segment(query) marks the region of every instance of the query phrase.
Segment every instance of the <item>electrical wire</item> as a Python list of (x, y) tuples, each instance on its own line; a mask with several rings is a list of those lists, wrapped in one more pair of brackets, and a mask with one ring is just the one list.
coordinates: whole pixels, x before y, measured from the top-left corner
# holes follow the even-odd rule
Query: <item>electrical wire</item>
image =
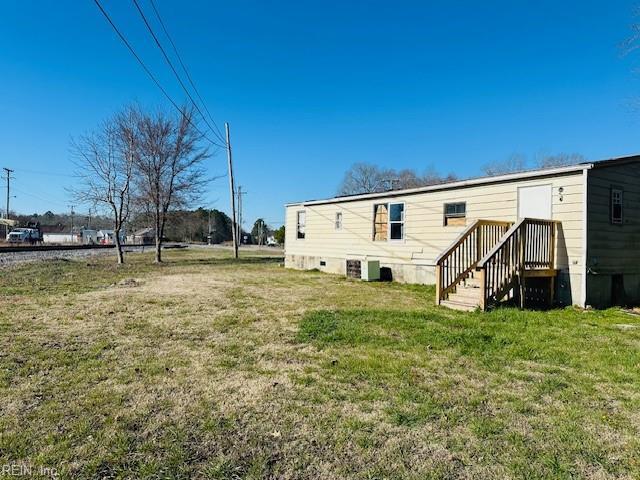
[(156, 17), (158, 20), (166, 37), (171, 45), (174, 52), (190, 84), (216, 129), (224, 144), (224, 136), (219, 127), (213, 118), (197, 88), (173, 40), (167, 29), (163, 20), (157, 8), (154, 0), (149, 0)]
[(56, 176), (72, 178), (77, 178), (77, 175), (72, 174), (68, 174), (56, 172), (52, 172), (36, 170), (23, 169), (19, 168), (21, 169), (14, 169), (16, 172), (21, 173), (25, 173), (35, 175), (52, 176)]
[(45, 202), (49, 204), (55, 204), (59, 206), (66, 206), (66, 204), (62, 202), (56, 201), (42, 197), (38, 195), (23, 190), (14, 186), (11, 189), (23, 195), (26, 195), (35, 199)]
[(199, 129), (171, 97), (155, 76), (132, 47), (130, 43), (118, 28), (101, 4), (99, 0), (94, 0), (94, 2), (100, 11), (117, 35), (154, 83), (169, 101), (188, 121), (200, 134), (204, 138), (212, 144), (221, 148), (226, 148), (226, 147), (215, 142)]
[(181, 78), (168, 55), (167, 54), (146, 17), (137, 0), (132, 0), (143, 21), (153, 39), (173, 73), (183, 90), (191, 101), (196, 110), (209, 128), (212, 133), (217, 136), (220, 141), (224, 143), (224, 140), (219, 133), (216, 132), (206, 118), (200, 108), (191, 95)]

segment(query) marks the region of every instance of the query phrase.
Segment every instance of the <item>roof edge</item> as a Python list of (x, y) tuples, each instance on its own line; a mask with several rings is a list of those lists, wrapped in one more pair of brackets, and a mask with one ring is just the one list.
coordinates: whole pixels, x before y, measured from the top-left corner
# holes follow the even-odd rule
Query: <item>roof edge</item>
[[(399, 196), (458, 188), (462, 188), (479, 185), (512, 181), (521, 179), (532, 178), (577, 172), (587, 169), (593, 169), (597, 162), (588, 162), (568, 166), (525, 171), (494, 176), (480, 177), (464, 180), (402, 190), (393, 190), (382, 192), (360, 194), (334, 197), (323, 199), (294, 202), (285, 204), (285, 207), (296, 206), (317, 205), (331, 203), (338, 203), (370, 199)], [(612, 160), (607, 160), (601, 163), (609, 162)]]

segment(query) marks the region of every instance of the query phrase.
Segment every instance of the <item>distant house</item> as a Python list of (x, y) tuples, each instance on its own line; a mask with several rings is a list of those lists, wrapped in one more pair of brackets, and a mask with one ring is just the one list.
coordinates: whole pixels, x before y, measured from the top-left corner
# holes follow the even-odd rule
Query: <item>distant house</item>
[(98, 236), (98, 231), (91, 229), (83, 229), (81, 232), (82, 242), (83, 244), (88, 245), (97, 244), (99, 243)]
[(77, 233), (70, 233), (68, 227), (61, 224), (55, 225), (41, 225), (40, 227), (43, 237), (43, 242), (46, 244), (62, 244), (79, 243), (79, 241)]
[(66, 233), (43, 233), (43, 242), (46, 244), (63, 244), (76, 243), (78, 242), (78, 238), (76, 234)]
[[(115, 243), (115, 231), (111, 229), (102, 229), (97, 231), (96, 237), (99, 244), (105, 244), (109, 245)], [(126, 239), (126, 235), (123, 230), (120, 235), (120, 239), (121, 243), (124, 243)]]
[(132, 234), (127, 237), (127, 243), (131, 244), (140, 245), (147, 245), (155, 243), (155, 229), (150, 227), (138, 230)]
[(507, 300), (521, 304), (554, 301), (561, 304), (600, 307), (614, 304), (640, 302), (640, 155), (609, 160), (473, 179), (411, 189), (298, 202), (286, 205), (285, 265), (290, 268), (307, 269), (357, 276), (379, 264), (383, 275), (402, 282), (436, 284), (436, 302), (460, 309), (487, 308)]

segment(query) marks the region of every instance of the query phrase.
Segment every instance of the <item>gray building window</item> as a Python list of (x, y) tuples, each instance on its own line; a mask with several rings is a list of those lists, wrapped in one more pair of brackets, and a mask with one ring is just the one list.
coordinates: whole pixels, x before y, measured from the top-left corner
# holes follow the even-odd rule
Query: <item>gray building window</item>
[(619, 188), (611, 188), (611, 224), (623, 224), (623, 190)]

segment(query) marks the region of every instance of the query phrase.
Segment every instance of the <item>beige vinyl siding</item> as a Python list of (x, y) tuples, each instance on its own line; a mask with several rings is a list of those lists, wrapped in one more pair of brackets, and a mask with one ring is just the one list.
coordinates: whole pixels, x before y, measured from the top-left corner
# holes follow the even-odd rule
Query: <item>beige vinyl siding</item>
[[(436, 258), (466, 227), (462, 226), (443, 226), (443, 213), (444, 203), (462, 201), (466, 202), (467, 226), (475, 219), (491, 219), (515, 221), (517, 216), (517, 188), (523, 186), (551, 184), (553, 195), (552, 204), (553, 218), (562, 222), (558, 259), (559, 268), (569, 268), (577, 274), (582, 264), (583, 213), (583, 178), (581, 172), (550, 178), (541, 178), (412, 194), (386, 198), (349, 201), (338, 201), (314, 205), (292, 205), (287, 208), (287, 223), (286, 254), (342, 258), (350, 256), (368, 256), (391, 262), (407, 262), (433, 266)], [(405, 202), (405, 239), (401, 241), (373, 242), (373, 215), (374, 203)], [(307, 239), (295, 240), (295, 212), (303, 208), (307, 213)], [(333, 229), (335, 214), (339, 209), (343, 214), (343, 227), (340, 232)], [(563, 187), (562, 202), (558, 189)]]
[[(589, 172), (588, 181), (588, 258), (587, 265), (597, 274), (629, 273), (640, 274), (640, 166), (636, 163), (630, 163), (621, 165), (595, 169)], [(623, 189), (623, 224), (612, 224), (610, 220), (610, 194), (612, 186)]]

